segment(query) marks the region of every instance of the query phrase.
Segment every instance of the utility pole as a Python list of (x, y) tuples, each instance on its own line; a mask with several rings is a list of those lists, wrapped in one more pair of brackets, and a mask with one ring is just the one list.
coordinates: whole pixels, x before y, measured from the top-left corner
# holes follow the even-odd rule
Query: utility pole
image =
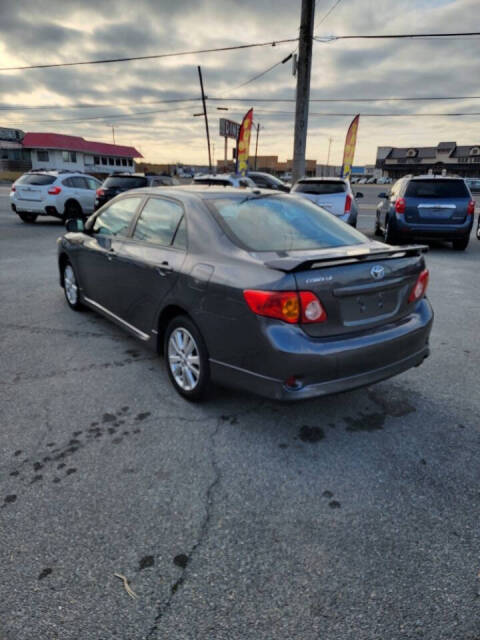
[(257, 123), (256, 130), (256, 137), (255, 156), (255, 164), (254, 162), (255, 172), (257, 169), (257, 162), (258, 142), (260, 126), (260, 123)]
[(315, 0), (302, 0), (301, 21), (299, 39), (299, 51), (297, 77), (296, 108), (295, 117), (294, 150), (292, 173), (292, 183), (305, 175), (305, 160), (309, 105), (310, 85), (315, 4)]
[(113, 144), (115, 144), (115, 136), (114, 127), (112, 124), (112, 132)]
[(208, 123), (208, 119), (206, 107), (205, 97), (201, 67), (197, 66), (199, 78), (202, 97), (203, 113), (205, 119), (206, 133), (208, 150), (209, 166), (209, 172), (212, 173), (212, 165), (210, 143), (209, 128)]
[(327, 173), (328, 177), (330, 175), (329, 166), (330, 154), (332, 139), (332, 137), (329, 137), (328, 151), (327, 156), (327, 164), (326, 162), (327, 168)]

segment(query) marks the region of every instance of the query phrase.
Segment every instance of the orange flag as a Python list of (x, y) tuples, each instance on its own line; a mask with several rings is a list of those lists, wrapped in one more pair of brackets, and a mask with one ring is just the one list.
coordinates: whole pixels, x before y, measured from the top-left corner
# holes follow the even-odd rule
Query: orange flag
[(360, 115), (356, 115), (351, 123), (347, 133), (345, 144), (341, 177), (349, 179), (354, 158), (355, 149)]
[(253, 120), (253, 108), (251, 108), (244, 117), (240, 128), (237, 140), (236, 173), (245, 176), (247, 172), (251, 131)]

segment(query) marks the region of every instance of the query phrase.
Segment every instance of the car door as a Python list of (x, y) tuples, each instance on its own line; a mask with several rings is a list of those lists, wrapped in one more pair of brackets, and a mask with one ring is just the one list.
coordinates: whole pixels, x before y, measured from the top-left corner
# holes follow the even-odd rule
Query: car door
[(143, 196), (126, 196), (118, 198), (105, 208), (102, 213), (87, 223), (84, 243), (78, 254), (77, 265), (81, 287), (88, 302), (117, 316), (121, 308), (121, 283), (119, 277), (119, 251), (133, 223), (136, 214), (143, 200)]
[(82, 179), (86, 182), (85, 197), (85, 205), (81, 205), (85, 213), (91, 213), (94, 211), (94, 207), (96, 195), (96, 190), (101, 186), (101, 182), (90, 176), (86, 176)]
[(125, 239), (119, 251), (122, 307), (119, 313), (123, 319), (138, 330), (150, 336), (156, 320), (156, 315), (162, 300), (174, 285), (177, 280), (186, 255), (186, 224), (184, 208), (180, 202), (166, 197), (152, 196), (145, 202), (131, 235)]

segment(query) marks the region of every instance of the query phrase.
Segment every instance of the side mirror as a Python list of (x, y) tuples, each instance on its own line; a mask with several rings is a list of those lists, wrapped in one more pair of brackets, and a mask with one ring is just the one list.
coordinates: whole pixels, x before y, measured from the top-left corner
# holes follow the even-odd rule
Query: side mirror
[(72, 218), (74, 219), (68, 219), (65, 224), (65, 226), (68, 232), (83, 232), (85, 227), (84, 228), (84, 224), (83, 220), (76, 218)]
[(357, 192), (355, 195), (355, 198), (363, 198), (364, 196), (365, 195), (361, 192)]
[(389, 197), (387, 193), (386, 192), (382, 192), (378, 194), (378, 198), (387, 198)]

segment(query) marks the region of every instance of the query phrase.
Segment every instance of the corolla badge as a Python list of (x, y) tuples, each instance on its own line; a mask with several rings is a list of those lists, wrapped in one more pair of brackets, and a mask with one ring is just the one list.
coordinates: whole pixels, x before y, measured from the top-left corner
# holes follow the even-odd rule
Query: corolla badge
[(372, 277), (376, 280), (380, 280), (384, 278), (385, 274), (385, 271), (383, 266), (379, 265), (376, 265), (371, 268), (370, 273)]

